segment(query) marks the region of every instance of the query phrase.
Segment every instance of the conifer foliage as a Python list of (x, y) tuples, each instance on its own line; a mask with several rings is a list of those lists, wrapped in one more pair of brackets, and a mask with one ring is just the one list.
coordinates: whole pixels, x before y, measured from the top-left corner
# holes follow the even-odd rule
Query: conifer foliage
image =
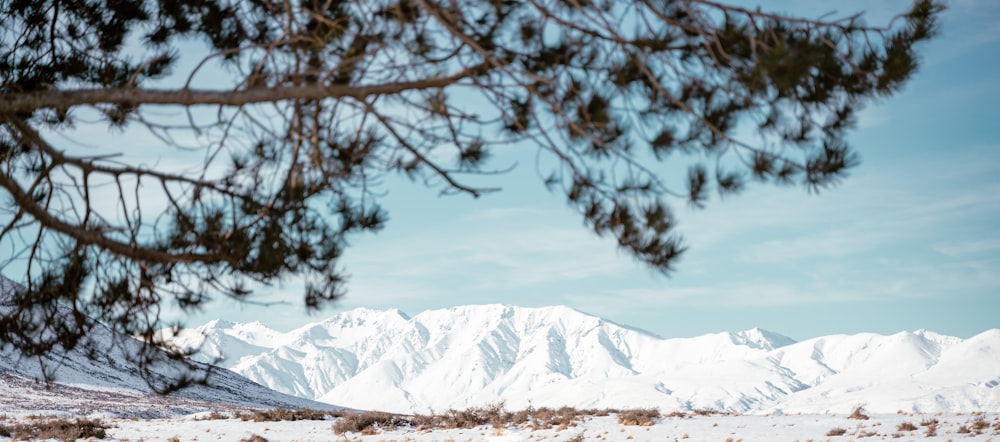
[[(100, 322), (116, 331), (152, 342), (165, 304), (196, 309), (214, 294), (252, 301), (250, 288), (294, 275), (308, 281), (302, 300), (312, 309), (343, 296), (344, 277), (337, 261), (353, 233), (380, 229), (388, 217), (378, 205), (380, 178), (399, 172), (446, 194), (485, 195), (498, 189), (478, 185), (477, 176), (504, 171), (488, 160), (497, 147), (516, 145), (537, 149), (544, 183), (580, 213), (586, 225), (656, 271), (671, 271), (683, 249), (670, 208), (679, 203), (702, 207), (712, 195), (736, 194), (750, 183), (800, 184), (813, 191), (836, 182), (858, 160), (845, 136), (863, 105), (898, 91), (919, 66), (915, 45), (934, 36), (940, 3), (920, 0), (887, 24), (869, 25), (861, 15), (797, 17), (702, 0), (189, 0), (2, 0), (0, 7), (0, 240), (4, 267), (29, 269), (0, 317), (0, 341), (37, 355), (86, 345), (88, 333)], [(200, 167), (169, 170), (119, 157), (142, 146), (115, 143), (115, 133), (146, 131), (165, 145), (204, 152)], [(74, 148), (71, 128), (99, 125), (114, 129), (96, 150)]]

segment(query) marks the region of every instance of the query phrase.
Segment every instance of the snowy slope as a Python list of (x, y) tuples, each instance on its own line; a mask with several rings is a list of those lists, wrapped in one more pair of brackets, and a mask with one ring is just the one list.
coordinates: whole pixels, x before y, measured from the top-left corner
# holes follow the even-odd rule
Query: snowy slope
[(860, 404), (875, 412), (1000, 410), (1000, 330), (992, 330), (967, 340), (921, 331), (886, 336), (870, 334), (828, 336), (800, 342), (760, 329), (682, 339), (664, 339), (565, 307), (523, 308), (501, 305), (483, 305), (428, 311), (411, 318), (400, 311), (356, 309), (282, 334), (259, 324), (234, 324), (217, 321), (181, 333), (174, 342), (193, 348), (201, 345), (205, 361), (224, 355), (221, 365), (273, 389), (298, 396), (355, 408), (405, 412), (422, 412), (489, 404), (503, 399), (510, 409), (528, 406), (629, 407), (653, 406), (665, 410), (709, 408), (737, 412), (848, 412)]
[[(105, 351), (96, 358), (89, 358), (79, 348), (64, 355), (31, 358), (21, 357), (13, 348), (0, 346), (0, 409), (7, 413), (16, 412), (38, 413), (42, 411), (78, 413), (99, 412), (132, 416), (167, 416), (179, 413), (224, 408), (228, 406), (247, 407), (315, 407), (327, 408), (331, 406), (276, 392), (225, 369), (215, 369), (208, 379), (208, 385), (197, 385), (165, 397), (155, 394), (133, 365), (126, 362), (122, 352), (139, 345), (138, 341), (119, 337), (116, 341), (109, 329), (98, 329), (92, 337)], [(166, 363), (153, 369), (157, 375), (171, 377), (187, 373), (176, 364)], [(0, 276), (0, 309), (4, 309), (3, 296), (18, 287), (11, 281)], [(44, 382), (43, 367), (55, 381), (50, 383)]]

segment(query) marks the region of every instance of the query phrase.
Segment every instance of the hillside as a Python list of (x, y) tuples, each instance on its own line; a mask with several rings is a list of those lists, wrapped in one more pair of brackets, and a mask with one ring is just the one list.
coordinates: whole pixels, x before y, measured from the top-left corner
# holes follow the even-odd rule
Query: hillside
[[(9, 347), (0, 347), (0, 407), (5, 413), (26, 414), (57, 413), (87, 414), (95, 412), (124, 416), (160, 417), (206, 410), (261, 407), (293, 407), (334, 408), (330, 406), (276, 392), (225, 369), (215, 369), (208, 379), (208, 385), (196, 385), (168, 396), (156, 395), (135, 366), (126, 362), (122, 352), (139, 345), (137, 341), (120, 337), (116, 340), (109, 329), (100, 329), (92, 338), (106, 351), (91, 358), (78, 348), (63, 355), (48, 355), (41, 358), (25, 358)], [(170, 379), (188, 372), (179, 366), (167, 363), (154, 368), (154, 375)], [(17, 287), (12, 281), (0, 276), (0, 309), (5, 308), (2, 296)], [(43, 369), (50, 374), (51, 382), (46, 382)]]

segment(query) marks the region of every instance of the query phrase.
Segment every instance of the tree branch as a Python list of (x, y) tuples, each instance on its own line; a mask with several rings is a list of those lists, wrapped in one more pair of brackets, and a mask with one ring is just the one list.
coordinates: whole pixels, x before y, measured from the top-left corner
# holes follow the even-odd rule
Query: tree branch
[(216, 90), (182, 89), (174, 90), (127, 88), (113, 88), (62, 90), (50, 90), (22, 93), (9, 93), (0, 95), (0, 115), (6, 115), (31, 112), (43, 108), (66, 109), (80, 105), (115, 104), (136, 106), (145, 104), (190, 106), (205, 105), (240, 106), (257, 103), (269, 103), (288, 100), (314, 100), (326, 98), (354, 98), (360, 100), (374, 95), (397, 94), (404, 91), (444, 87), (466, 78), (482, 74), (492, 68), (495, 63), (482, 63), (447, 76), (430, 78), (415, 81), (356, 86), (314, 84), (274, 87), (262, 86), (239, 90)]

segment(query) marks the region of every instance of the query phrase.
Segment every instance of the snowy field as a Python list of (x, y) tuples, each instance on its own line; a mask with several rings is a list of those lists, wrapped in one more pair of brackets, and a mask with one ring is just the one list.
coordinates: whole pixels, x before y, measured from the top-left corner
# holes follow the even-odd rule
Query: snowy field
[(615, 415), (598, 417), (588, 416), (572, 425), (533, 430), (527, 425), (499, 428), (489, 425), (468, 429), (437, 429), (433, 431), (410, 427), (398, 428), (392, 431), (334, 433), (335, 420), (254, 422), (237, 419), (207, 419), (206, 412), (173, 419), (132, 419), (106, 418), (101, 421), (109, 426), (105, 440), (128, 441), (336, 441), (649, 441), (845, 441), (884, 440), (979, 441), (1000, 440), (1000, 414), (906, 414), (872, 415), (866, 420), (849, 419), (846, 415), (689, 415), (685, 417), (660, 417), (651, 425), (621, 425)]

